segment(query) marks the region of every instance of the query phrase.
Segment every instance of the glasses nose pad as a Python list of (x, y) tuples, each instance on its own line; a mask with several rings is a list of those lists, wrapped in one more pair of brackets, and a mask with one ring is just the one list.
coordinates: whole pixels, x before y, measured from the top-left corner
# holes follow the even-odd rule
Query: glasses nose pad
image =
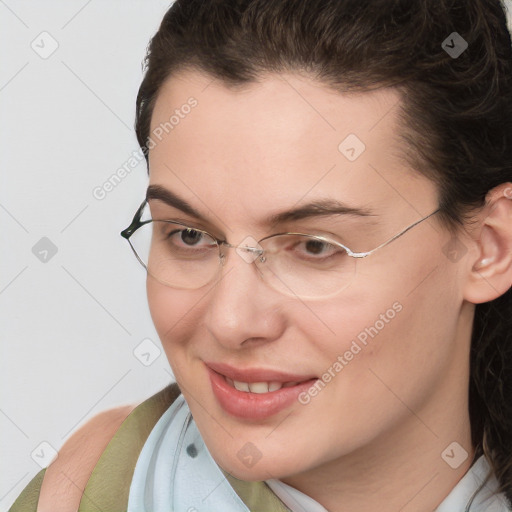
[(223, 247), (222, 245), (219, 245), (219, 253), (220, 265), (222, 268), (225, 264), (226, 260), (226, 256), (224, 252)]

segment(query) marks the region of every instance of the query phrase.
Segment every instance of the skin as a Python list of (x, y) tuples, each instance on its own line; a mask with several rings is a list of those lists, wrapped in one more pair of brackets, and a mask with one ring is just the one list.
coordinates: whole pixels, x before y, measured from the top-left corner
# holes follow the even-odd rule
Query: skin
[[(251, 481), (278, 478), (304, 492), (332, 511), (430, 511), (439, 505), (470, 467), (473, 457), (468, 410), (469, 350), (474, 304), (489, 301), (505, 292), (512, 282), (512, 202), (505, 195), (505, 186), (495, 189), (472, 227), (457, 236), (467, 250), (455, 263), (442, 250), (452, 237), (435, 215), (359, 263), (353, 283), (340, 294), (325, 300), (307, 301), (284, 296), (266, 285), (255, 268), (229, 249), (221, 280), (197, 290), (179, 290), (164, 286), (149, 276), (146, 285), (151, 314), (170, 364), (209, 451), (220, 466), (238, 478)], [(152, 131), (193, 95), (199, 104), (150, 150), (150, 184), (161, 185), (177, 193), (209, 219), (206, 225), (158, 201), (151, 201), (152, 218), (179, 218), (237, 245), (249, 235), (258, 240), (274, 231), (335, 232), (355, 251), (368, 251), (437, 208), (437, 190), (433, 183), (409, 167), (400, 156), (399, 95), (391, 89), (353, 95), (336, 93), (302, 74), (265, 75), (258, 83), (234, 90), (198, 71), (188, 70), (172, 76), (161, 88), (153, 111)], [(376, 322), (397, 300), (403, 308), (306, 406), (298, 403), (263, 421), (240, 420), (226, 413), (215, 399), (203, 361), (226, 362), (238, 368), (259, 367), (320, 376), (346, 351), (359, 333)], [(374, 209), (375, 217), (335, 217), (304, 220), (274, 228), (259, 225), (262, 218), (304, 202), (330, 196), (354, 206)], [(366, 144), (366, 150), (352, 163), (338, 149), (339, 143), (352, 132)], [(469, 455), (453, 470), (440, 455), (454, 441)], [(249, 469), (236, 455), (247, 442), (252, 442), (263, 456)]]

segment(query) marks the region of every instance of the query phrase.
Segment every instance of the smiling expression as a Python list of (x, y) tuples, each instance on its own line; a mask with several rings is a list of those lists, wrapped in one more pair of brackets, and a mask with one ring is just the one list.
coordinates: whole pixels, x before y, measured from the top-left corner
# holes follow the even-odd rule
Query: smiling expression
[[(148, 276), (147, 291), (151, 315), (171, 366), (207, 446), (217, 463), (240, 479), (255, 480), (284, 477), (335, 464), (346, 455), (397, 442), (432, 435), (409, 411), (428, 417), (433, 429), (443, 423), (445, 404), (467, 379), (467, 367), (458, 363), (467, 347), (456, 341), (469, 335), (461, 326), (461, 277), (441, 249), (450, 237), (433, 216), (368, 258), (357, 262), (356, 278), (339, 294), (326, 300), (307, 301), (284, 295), (265, 284), (254, 265), (245, 261), (233, 250), (228, 250), (219, 280), (195, 290), (173, 289)], [(198, 72), (188, 71), (172, 76), (160, 89), (152, 117), (152, 133), (192, 96), (198, 104), (153, 146), (149, 152), (150, 184), (171, 191), (192, 208), (174, 207), (157, 198), (149, 200), (153, 218), (177, 219), (237, 245), (249, 236), (256, 240), (281, 231), (333, 233), (354, 251), (368, 251), (437, 208), (437, 190), (433, 183), (410, 168), (401, 157), (397, 114), (400, 103), (398, 93), (389, 89), (350, 95), (337, 93), (309, 79), (293, 74), (264, 76), (259, 83), (234, 90)], [(369, 215), (346, 214), (298, 216), (279, 214), (311, 202), (334, 200), (346, 207), (373, 212)], [(258, 452), (259, 462), (249, 467), (240, 455), (247, 447)], [(309, 396), (307, 403), (300, 402), (299, 396)]]

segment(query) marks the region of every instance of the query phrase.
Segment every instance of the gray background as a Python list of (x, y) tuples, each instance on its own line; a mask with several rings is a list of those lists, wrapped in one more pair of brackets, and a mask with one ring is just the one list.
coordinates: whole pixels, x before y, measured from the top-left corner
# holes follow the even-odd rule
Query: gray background
[[(141, 64), (147, 44), (172, 1), (33, 1), (0, 0), (0, 45), (2, 49), (0, 70), (1, 152), (0, 223), (1, 227), (0, 286), (0, 422), (1, 442), (0, 467), (0, 511), (6, 511), (26, 484), (46, 463), (52, 451), (43, 440), (58, 450), (77, 427), (102, 410), (118, 405), (141, 401), (166, 385), (173, 378), (164, 352), (155, 359), (160, 344), (150, 318), (145, 293), (145, 273), (118, 232), (128, 225), (143, 197), (148, 178), (144, 162), (139, 163), (121, 182), (101, 200), (95, 198), (92, 191), (110, 178), (139, 149), (133, 128), (136, 93), (142, 77)], [(141, 353), (150, 353), (140, 361), (132, 352), (147, 337)], [(53, 254), (42, 238), (47, 237), (58, 250)], [(56, 40), (57, 51), (47, 56)]]
[[(132, 168), (129, 158), (140, 154), (133, 129), (135, 97), (142, 76), (141, 63), (149, 40), (172, 0), (78, 0), (44, 1), (0, 0), (0, 44), (2, 49), (0, 70), (1, 152), (0, 220), (2, 245), (0, 264), (0, 390), (0, 423), (1, 441), (0, 466), (0, 512), (6, 511), (30, 479), (51, 460), (52, 449), (58, 450), (75, 429), (100, 411), (119, 405), (141, 401), (163, 387), (173, 378), (150, 318), (145, 295), (145, 275), (118, 231), (126, 227), (143, 198), (147, 177), (144, 161)], [(124, 165), (131, 171), (100, 200), (92, 193)], [(512, 0), (506, 2), (512, 11)]]

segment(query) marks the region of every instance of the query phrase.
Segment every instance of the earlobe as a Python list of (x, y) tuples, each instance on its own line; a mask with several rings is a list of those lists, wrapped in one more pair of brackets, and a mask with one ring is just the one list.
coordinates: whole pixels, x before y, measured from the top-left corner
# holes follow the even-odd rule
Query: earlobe
[(477, 241), (479, 251), (470, 271), (469, 278), (467, 282), (464, 296), (466, 300), (475, 304), (491, 301), (504, 294), (512, 285), (512, 201), (510, 197), (511, 183), (505, 183), (489, 192), (486, 206), (482, 211), (482, 216)]

